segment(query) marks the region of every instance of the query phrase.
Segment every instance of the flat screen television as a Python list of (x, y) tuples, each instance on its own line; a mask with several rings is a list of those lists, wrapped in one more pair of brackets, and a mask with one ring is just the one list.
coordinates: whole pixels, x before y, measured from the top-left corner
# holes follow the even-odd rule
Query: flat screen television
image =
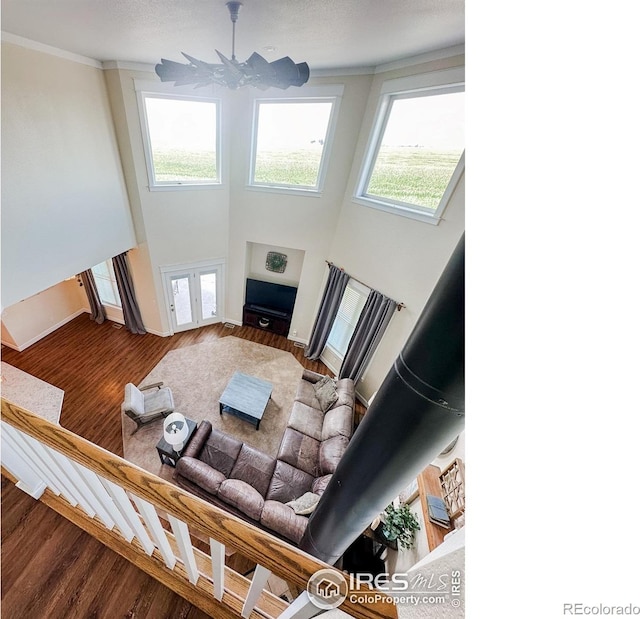
[(246, 289), (245, 304), (282, 312), (292, 313), (294, 307), (297, 291), (296, 287), (279, 284), (247, 278), (246, 283)]

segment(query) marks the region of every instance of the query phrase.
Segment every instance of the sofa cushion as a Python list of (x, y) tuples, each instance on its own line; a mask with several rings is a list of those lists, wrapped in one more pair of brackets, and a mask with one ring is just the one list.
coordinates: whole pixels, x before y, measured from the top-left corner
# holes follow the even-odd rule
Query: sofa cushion
[(325, 377), (314, 384), (314, 387), (316, 399), (318, 400), (321, 411), (326, 412), (338, 399), (338, 395), (336, 391), (334, 381), (329, 377)]
[(280, 447), (278, 458), (294, 467), (302, 470), (315, 478), (318, 474), (318, 456), (320, 445), (319, 441), (300, 432), (291, 428), (286, 428)]
[(260, 520), (262, 525), (276, 532), (299, 545), (308, 524), (308, 518), (300, 515), (296, 515), (292, 508), (277, 501), (268, 500), (265, 501)]
[(209, 438), (203, 447), (198, 458), (207, 464), (223, 473), (225, 477), (229, 477), (242, 447), (243, 443), (224, 433), (213, 429)]
[(176, 473), (184, 477), (212, 495), (217, 495), (220, 485), (226, 478), (221, 472), (209, 466), (198, 459), (187, 456), (183, 456), (178, 462), (176, 466)]
[(321, 437), (322, 441), (326, 440), (335, 436), (344, 436), (349, 439), (352, 435), (353, 421), (353, 409), (347, 406), (339, 406), (328, 411), (324, 416)]
[(335, 472), (337, 465), (347, 448), (349, 443), (349, 439), (343, 436), (339, 435), (323, 441), (320, 445), (318, 462), (320, 471), (323, 475)]
[(275, 468), (266, 497), (267, 500), (273, 500), (285, 503), (298, 497), (310, 490), (314, 480), (312, 476), (305, 472), (292, 466), (285, 462), (279, 460), (276, 464)]
[(298, 401), (294, 402), (287, 426), (317, 440), (321, 440), (324, 420), (324, 415), (321, 410), (313, 408)]
[(301, 515), (310, 515), (315, 509), (318, 504), (321, 496), (312, 492), (307, 492), (298, 498), (288, 502), (285, 504), (293, 509), (296, 514)]
[(348, 406), (354, 409), (355, 401), (355, 386), (352, 379), (341, 379), (336, 382), (336, 391), (338, 398), (331, 408), (339, 406)]
[(254, 520), (259, 522), (264, 504), (264, 498), (257, 490), (247, 483), (239, 479), (227, 479), (221, 483), (218, 492), (219, 497)]
[(332, 477), (332, 474), (328, 474), (317, 478), (314, 481), (311, 488), (312, 492), (319, 495), (322, 495), (326, 489)]
[(276, 463), (275, 459), (245, 444), (243, 444), (229, 478), (242, 480), (258, 491), (263, 497), (266, 495)]
[(296, 394), (295, 401), (300, 402), (310, 407), (320, 410), (320, 405), (315, 395), (314, 384), (305, 380), (301, 380), (298, 385)]

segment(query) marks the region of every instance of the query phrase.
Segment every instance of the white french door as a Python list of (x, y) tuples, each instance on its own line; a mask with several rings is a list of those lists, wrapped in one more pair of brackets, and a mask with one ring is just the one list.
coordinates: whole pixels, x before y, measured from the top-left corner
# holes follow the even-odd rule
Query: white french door
[(214, 262), (201, 263), (171, 267), (165, 267), (161, 268), (167, 303), (167, 309), (173, 333), (216, 323), (222, 320), (224, 264), (223, 260)]

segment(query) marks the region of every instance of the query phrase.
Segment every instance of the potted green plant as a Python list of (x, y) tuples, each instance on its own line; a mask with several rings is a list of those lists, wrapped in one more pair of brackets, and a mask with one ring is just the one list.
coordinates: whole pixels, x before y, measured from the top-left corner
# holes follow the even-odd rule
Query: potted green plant
[(391, 504), (385, 510), (383, 515), (382, 532), (385, 538), (391, 542), (396, 541), (402, 548), (409, 549), (413, 547), (416, 530), (420, 529), (420, 525), (407, 504), (397, 507)]

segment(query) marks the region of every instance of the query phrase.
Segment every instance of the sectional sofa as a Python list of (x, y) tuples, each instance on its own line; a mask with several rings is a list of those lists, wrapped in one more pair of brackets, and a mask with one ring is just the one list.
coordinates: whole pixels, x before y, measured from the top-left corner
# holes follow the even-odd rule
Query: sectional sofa
[(353, 430), (355, 387), (351, 379), (342, 379), (331, 383), (330, 391), (335, 389), (335, 402), (329, 405), (325, 398), (326, 388), (321, 395), (318, 384), (330, 382), (319, 374), (305, 370), (301, 378), (285, 432), (275, 459), (225, 433), (212, 429), (211, 422), (202, 421), (176, 467), (174, 478), (177, 484), (202, 498), (290, 541), (299, 543), (307, 527), (309, 513), (324, 491), (349, 443)]

